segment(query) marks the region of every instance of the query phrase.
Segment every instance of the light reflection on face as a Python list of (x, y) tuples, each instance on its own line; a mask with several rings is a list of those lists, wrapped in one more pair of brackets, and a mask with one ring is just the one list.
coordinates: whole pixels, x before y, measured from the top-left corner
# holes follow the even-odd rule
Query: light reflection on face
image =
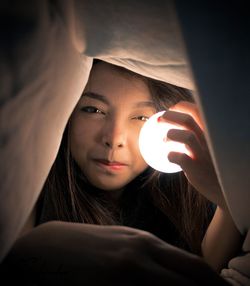
[(70, 148), (73, 157), (91, 184), (103, 190), (117, 190), (121, 189), (146, 169), (147, 165), (140, 154), (138, 140), (140, 130), (146, 120), (156, 112), (152, 102), (151, 96), (147, 86), (142, 80), (122, 74), (106, 63), (97, 63), (92, 69), (90, 78), (82, 96), (75, 109), (71, 117), (70, 128)]

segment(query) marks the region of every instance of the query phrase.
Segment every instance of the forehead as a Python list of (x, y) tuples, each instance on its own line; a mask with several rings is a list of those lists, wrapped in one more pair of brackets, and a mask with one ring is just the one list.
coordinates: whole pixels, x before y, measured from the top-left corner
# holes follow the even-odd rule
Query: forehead
[(143, 80), (128, 73), (123, 73), (122, 71), (118, 70), (111, 65), (107, 63), (99, 63), (94, 65), (91, 71), (88, 83), (86, 84), (85, 92), (89, 91), (104, 95), (110, 101), (114, 101), (118, 100), (123, 99), (123, 101), (147, 101), (151, 100), (151, 95), (149, 90), (146, 84)]

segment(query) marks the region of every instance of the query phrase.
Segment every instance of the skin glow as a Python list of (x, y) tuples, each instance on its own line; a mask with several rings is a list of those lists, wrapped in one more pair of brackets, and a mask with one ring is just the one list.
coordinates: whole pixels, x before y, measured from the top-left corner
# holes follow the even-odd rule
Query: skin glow
[(190, 156), (190, 152), (185, 146), (185, 144), (173, 141), (167, 138), (167, 134), (170, 129), (185, 129), (182, 127), (166, 122), (162, 121), (158, 122), (158, 118), (163, 115), (165, 111), (162, 111), (157, 113), (150, 117), (148, 121), (146, 121), (142, 128), (140, 132), (139, 139), (139, 146), (141, 154), (145, 161), (153, 168), (159, 171), (166, 173), (173, 173), (178, 172), (182, 170), (180, 166), (176, 164), (172, 163), (168, 160), (168, 156), (169, 152), (173, 151), (177, 152), (184, 153)]
[(142, 157), (139, 150), (138, 139), (139, 133), (145, 121), (156, 112), (149, 89), (145, 83), (137, 78), (129, 77), (129, 78), (118, 72), (110, 65), (103, 63), (99, 63), (93, 67), (90, 78), (81, 98), (78, 103), (71, 117), (70, 128), (70, 147), (72, 156), (90, 183), (94, 186), (100, 189), (110, 191), (116, 191), (120, 190), (145, 170), (148, 166)]

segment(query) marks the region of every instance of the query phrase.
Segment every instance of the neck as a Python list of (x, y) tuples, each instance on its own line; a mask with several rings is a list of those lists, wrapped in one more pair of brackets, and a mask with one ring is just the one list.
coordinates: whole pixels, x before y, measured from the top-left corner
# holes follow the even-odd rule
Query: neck
[(106, 192), (107, 196), (113, 203), (118, 204), (119, 204), (119, 201), (123, 191), (123, 189), (117, 189), (119, 190), (103, 191)]

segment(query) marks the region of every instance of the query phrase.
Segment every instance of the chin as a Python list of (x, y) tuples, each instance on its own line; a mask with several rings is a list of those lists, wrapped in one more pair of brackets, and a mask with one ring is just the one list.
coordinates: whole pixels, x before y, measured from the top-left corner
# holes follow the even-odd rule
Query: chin
[(123, 184), (119, 183), (110, 184), (110, 180), (109, 183), (105, 184), (104, 182), (92, 182), (92, 185), (99, 189), (103, 190), (104, 191), (117, 191), (122, 189), (130, 182), (124, 182)]
[(121, 185), (117, 186), (109, 185), (110, 186), (104, 185), (106, 186), (100, 185), (95, 185), (96, 188), (97, 186), (97, 188), (107, 192), (113, 192), (121, 190), (124, 186), (125, 185), (119, 186)]

